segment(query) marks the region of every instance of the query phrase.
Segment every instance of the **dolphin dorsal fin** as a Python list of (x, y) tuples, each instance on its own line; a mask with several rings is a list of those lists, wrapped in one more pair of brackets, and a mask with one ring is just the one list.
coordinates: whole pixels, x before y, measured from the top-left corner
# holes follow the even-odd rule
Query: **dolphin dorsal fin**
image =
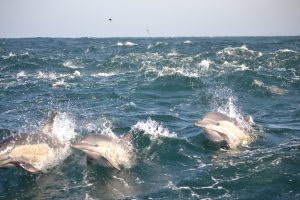
[(130, 143), (133, 139), (133, 134), (131, 132), (127, 132), (129, 133), (124, 134), (121, 139), (126, 142)]
[(53, 125), (55, 117), (57, 116), (57, 112), (51, 112), (47, 120), (43, 126), (41, 128), (41, 132), (45, 134), (48, 134), (52, 132)]

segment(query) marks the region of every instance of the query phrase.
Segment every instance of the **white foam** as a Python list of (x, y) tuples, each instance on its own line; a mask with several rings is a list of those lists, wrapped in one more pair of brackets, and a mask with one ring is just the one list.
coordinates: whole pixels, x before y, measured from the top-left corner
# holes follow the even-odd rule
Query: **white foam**
[(122, 46), (125, 45), (121, 42), (119, 42), (115, 45), (118, 46)]
[(193, 43), (189, 40), (187, 40), (182, 43), (186, 44), (191, 44)]
[(91, 76), (96, 77), (110, 77), (115, 75), (115, 73), (111, 73), (113, 72), (109, 73), (100, 72), (96, 74), (92, 74)]
[(61, 87), (66, 87), (69, 85), (64, 81), (66, 80), (62, 79), (58, 81), (56, 81), (53, 85), (52, 83), (52, 87), (56, 88)]
[(71, 142), (76, 136), (77, 135), (75, 131), (75, 122), (72, 117), (71, 117), (66, 113), (58, 113), (54, 119), (52, 131), (52, 137), (53, 137), (58, 140), (59, 143), (64, 145), (61, 147), (56, 148), (58, 149), (49, 149), (49, 154), (44, 160), (42, 163), (39, 163), (39, 168), (43, 171), (47, 171), (48, 169), (53, 167), (60, 163), (69, 156), (71, 151), (70, 146)]
[(239, 117), (240, 113), (238, 109), (235, 104), (236, 100), (236, 97), (234, 96), (229, 96), (228, 99), (227, 103), (221, 107), (218, 108), (217, 111), (227, 115), (232, 118), (236, 118)]
[(59, 140), (62, 143), (70, 143), (71, 140), (75, 138), (76, 134), (74, 130), (75, 130), (75, 122), (73, 118), (71, 117), (66, 113), (58, 113), (54, 120), (52, 132)]
[(76, 64), (71, 60), (68, 60), (64, 62), (63, 65), (65, 67), (73, 69), (83, 68), (83, 67)]
[(245, 65), (245, 64), (241, 64), (240, 66), (239, 64), (239, 70), (244, 71), (249, 69), (250, 68)]
[(255, 79), (252, 84), (255, 85), (259, 86), (260, 87), (264, 86), (264, 83), (262, 81)]
[(154, 47), (151, 43), (150, 45), (147, 46), (147, 49), (150, 49)]
[(217, 54), (218, 56), (223, 55), (236, 56), (240, 53), (238, 52), (247, 53), (251, 55), (261, 56), (263, 54), (260, 52), (258, 52), (248, 49), (246, 45), (242, 45), (241, 47), (227, 47), (224, 49), (217, 52)]
[(129, 41), (127, 41), (127, 43), (126, 41), (124, 45), (127, 46), (134, 46), (138, 45)]
[(202, 60), (201, 63), (198, 64), (198, 66), (205, 69), (206, 71), (212, 63), (212, 61), (208, 60)]
[(112, 130), (113, 128), (111, 121), (106, 118), (99, 118), (98, 120), (94, 121), (92, 121), (86, 124), (85, 127), (88, 131), (89, 132), (95, 132), (97, 134), (105, 135), (116, 139), (117, 137)]
[(165, 186), (163, 187), (166, 188), (170, 189), (174, 191), (186, 190), (190, 191), (192, 197), (196, 197), (197, 199), (201, 196), (200, 195), (196, 194), (190, 187), (186, 186), (177, 187), (172, 181), (168, 181), (168, 184)]
[(166, 54), (169, 56), (178, 56), (178, 52), (177, 51), (173, 49), (170, 53)]
[(26, 71), (19, 71), (21, 72), (17, 73), (16, 78), (22, 78), (27, 77), (26, 73), (24, 72)]
[(85, 193), (85, 198), (83, 199), (88, 200), (95, 200), (95, 199), (91, 197), (88, 193)]
[(37, 78), (42, 79), (48, 79), (53, 80), (57, 79), (57, 76), (55, 72), (51, 72), (47, 73), (39, 71), (37, 74)]
[(296, 51), (288, 49), (280, 49), (277, 51), (275, 52), (280, 52), (284, 53), (289, 52), (294, 53), (298, 53)]
[(76, 70), (73, 74), (75, 76), (81, 76), (81, 73), (80, 72)]
[(150, 118), (149, 118), (145, 121), (138, 121), (133, 127), (132, 125), (131, 131), (136, 132), (142, 131), (146, 134), (151, 135), (149, 136), (153, 139), (155, 139), (159, 137), (163, 137), (176, 138), (177, 136), (177, 134), (173, 132), (171, 132), (166, 128), (164, 128), (162, 124), (160, 124), (154, 120), (153, 120)]
[(4, 56), (3, 54), (2, 58), (7, 59), (13, 57), (17, 56), (16, 55), (15, 53), (11, 52), (10, 52), (8, 56)]
[(145, 73), (157, 73), (157, 76), (160, 77), (168, 76), (177, 74), (186, 77), (197, 77), (199, 76), (198, 73), (191, 71), (188, 70), (182, 67), (175, 68), (165, 67), (161, 68), (163, 69), (157, 69), (152, 67), (148, 67)]
[(28, 56), (30, 54), (27, 52), (20, 54), (22, 56)]
[(214, 110), (216, 110), (216, 111), (224, 114), (236, 120), (241, 127), (248, 131), (252, 130), (252, 128), (245, 120), (242, 113), (238, 107), (236, 105), (237, 98), (233, 94), (232, 90), (230, 89), (220, 89), (222, 90), (217, 90), (215, 94), (214, 93), (216, 101), (221, 101), (221, 103), (219, 102), (214, 102)]
[(164, 42), (156, 42), (155, 46), (166, 45), (168, 45), (168, 43)]
[(233, 68), (238, 71), (244, 71), (249, 69), (249, 67), (244, 64), (240, 64), (236, 61), (228, 62), (229, 61), (224, 61), (222, 65), (223, 67), (232, 68)]

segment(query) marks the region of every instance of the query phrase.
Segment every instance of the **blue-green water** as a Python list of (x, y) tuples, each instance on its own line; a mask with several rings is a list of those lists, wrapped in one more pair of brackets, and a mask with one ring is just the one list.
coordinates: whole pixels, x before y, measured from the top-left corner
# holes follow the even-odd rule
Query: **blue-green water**
[[(86, 165), (83, 154), (72, 150), (67, 158), (42, 174), (32, 175), (18, 168), (0, 170), (0, 199), (300, 199), (300, 37), (238, 37), (236, 38), (128, 38), (98, 39), (94, 38), (66, 39), (35, 38), (31, 39), (0, 39), (0, 137), (3, 138), (14, 132), (33, 132), (47, 117), (49, 111), (57, 111), (66, 115), (67, 123), (71, 121), (78, 136), (95, 133), (115, 135), (119, 136), (129, 131), (134, 133), (134, 143), (135, 161), (130, 168), (118, 172), (92, 165)], [(253, 129), (258, 138), (250, 145), (234, 150), (223, 149), (205, 140), (202, 129), (194, 127), (193, 123), (208, 111), (220, 111), (237, 118), (250, 114), (256, 123)]]

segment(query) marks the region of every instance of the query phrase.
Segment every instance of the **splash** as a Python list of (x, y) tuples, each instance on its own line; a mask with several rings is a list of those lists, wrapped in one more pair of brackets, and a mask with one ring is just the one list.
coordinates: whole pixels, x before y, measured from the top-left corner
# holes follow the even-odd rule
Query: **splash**
[(106, 118), (101, 118), (94, 122), (90, 122), (85, 125), (85, 129), (86, 128), (88, 132), (90, 132), (94, 133), (108, 136), (116, 139), (118, 138), (114, 133), (112, 130), (113, 128), (111, 121)]
[(132, 132), (137, 132), (142, 131), (146, 134), (150, 135), (151, 139), (155, 139), (159, 137), (177, 138), (177, 134), (173, 132), (171, 132), (161, 124), (160, 124), (154, 120), (153, 120), (150, 118), (149, 118), (145, 121), (138, 121), (131, 129)]
[(244, 128), (246, 130), (251, 132), (252, 128), (248, 122), (246, 122), (242, 112), (236, 105), (237, 99), (238, 98), (234, 95), (232, 90), (228, 88), (223, 88), (215, 90), (215, 92), (212, 103), (213, 110), (224, 114), (236, 120), (240, 126)]
[(203, 69), (207, 70), (210, 66), (212, 64), (212, 60), (211, 62), (208, 58), (208, 60), (203, 60), (198, 64), (199, 68), (200, 66), (202, 70)]
[(48, 150), (48, 154), (42, 162), (38, 163), (37, 162), (37, 167), (43, 171), (44, 172), (46, 172), (51, 168), (59, 164), (69, 156), (71, 152), (70, 146), (71, 142), (75, 138), (77, 134), (74, 130), (75, 130), (75, 122), (73, 118), (66, 113), (60, 113), (58, 112), (54, 120), (52, 130), (52, 137), (57, 140), (60, 145), (58, 147), (54, 148), (49, 148)]
[(65, 143), (69, 144), (71, 140), (75, 138), (76, 134), (74, 130), (75, 130), (75, 121), (66, 113), (58, 113), (58, 114), (55, 119), (53, 124), (52, 135), (53, 133), (60, 142), (65, 144)]

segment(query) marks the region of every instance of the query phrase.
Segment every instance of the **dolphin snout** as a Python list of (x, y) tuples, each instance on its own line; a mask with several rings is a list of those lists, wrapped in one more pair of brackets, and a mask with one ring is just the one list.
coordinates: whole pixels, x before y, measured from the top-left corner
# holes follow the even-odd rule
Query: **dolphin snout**
[(207, 126), (208, 123), (204, 121), (196, 121), (195, 120), (194, 125), (198, 127), (203, 127)]
[(76, 143), (74, 144), (69, 145), (73, 148), (80, 149), (81, 149), (85, 146), (87, 146), (80, 143)]

